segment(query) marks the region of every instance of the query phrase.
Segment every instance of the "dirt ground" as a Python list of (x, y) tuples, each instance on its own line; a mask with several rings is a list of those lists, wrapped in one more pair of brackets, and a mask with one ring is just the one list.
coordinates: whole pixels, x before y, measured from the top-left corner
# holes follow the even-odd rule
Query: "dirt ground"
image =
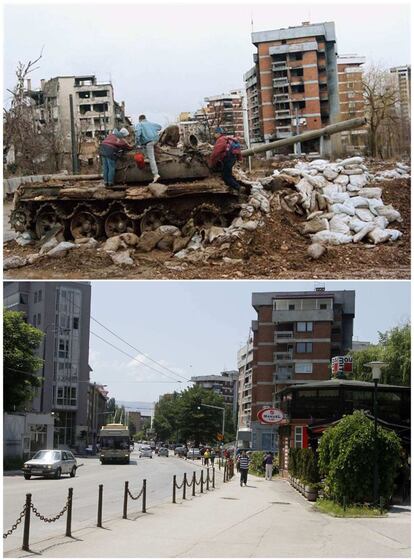
[[(136, 264), (129, 267), (116, 266), (107, 254), (91, 249), (74, 250), (59, 258), (46, 257), (31, 265), (7, 271), (3, 274), (6, 279), (293, 279), (410, 279), (410, 231), (411, 225), (410, 206), (410, 182), (404, 178), (378, 183), (383, 189), (383, 203), (391, 203), (402, 214), (403, 222), (392, 226), (404, 233), (399, 241), (376, 245), (360, 243), (328, 247), (327, 252), (318, 261), (312, 261), (306, 253), (310, 240), (299, 233), (298, 226), (304, 219), (273, 207), (266, 219), (265, 226), (246, 236), (231, 247), (227, 255), (232, 262), (224, 262), (222, 258), (194, 263), (180, 260), (167, 252), (155, 250), (150, 253), (135, 253), (133, 257)], [(25, 256), (38, 250), (35, 246), (20, 247), (16, 242), (5, 237), (4, 258), (16, 255)], [(374, 182), (369, 186), (376, 186)]]

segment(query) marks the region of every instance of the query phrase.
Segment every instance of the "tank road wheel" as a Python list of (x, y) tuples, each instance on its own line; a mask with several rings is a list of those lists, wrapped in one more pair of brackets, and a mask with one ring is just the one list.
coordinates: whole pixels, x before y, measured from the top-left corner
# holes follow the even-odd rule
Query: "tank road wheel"
[(83, 237), (94, 238), (98, 238), (102, 233), (102, 219), (96, 216), (90, 212), (86, 210), (81, 210), (76, 212), (72, 218), (70, 224), (70, 230), (72, 235), (74, 239), (78, 239)]
[(193, 212), (193, 218), (195, 227), (203, 227), (208, 228), (214, 226), (227, 227), (227, 220), (225, 216), (221, 213), (220, 209), (213, 206), (207, 206), (205, 207), (201, 207), (197, 209)]
[(40, 240), (46, 233), (59, 224), (63, 225), (63, 220), (59, 216), (55, 209), (51, 206), (47, 206), (39, 211), (36, 217), (35, 226), (35, 233)]
[(148, 210), (142, 217), (140, 221), (140, 226), (141, 232), (150, 231), (154, 231), (159, 227), (168, 223), (168, 219), (163, 209), (159, 208), (154, 208)]
[(21, 208), (17, 208), (12, 211), (10, 218), (10, 224), (15, 231), (20, 232), (24, 232), (30, 229), (30, 212), (26, 209)]
[(108, 215), (105, 221), (104, 227), (107, 238), (117, 235), (125, 233), (134, 233), (134, 225), (133, 220), (126, 215), (123, 211), (115, 211)]

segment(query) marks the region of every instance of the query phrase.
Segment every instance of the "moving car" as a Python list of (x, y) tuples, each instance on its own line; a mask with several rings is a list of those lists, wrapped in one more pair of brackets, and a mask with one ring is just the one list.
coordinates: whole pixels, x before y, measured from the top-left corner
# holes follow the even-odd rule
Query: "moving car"
[(146, 457), (152, 458), (152, 451), (151, 446), (147, 445), (141, 445), (140, 449), (140, 453), (139, 458)]
[(77, 462), (73, 454), (67, 450), (38, 450), (30, 460), (25, 462), (22, 468), (24, 475), (24, 479), (29, 480), (33, 476), (39, 476), (52, 477), (59, 479), (62, 474), (68, 474), (72, 477), (76, 476)]
[(158, 456), (163, 456), (168, 457), (169, 455), (169, 451), (167, 447), (160, 447), (158, 452)]
[(187, 457), (187, 458), (194, 459), (200, 459), (201, 457), (200, 449), (198, 448), (191, 448), (188, 450)]

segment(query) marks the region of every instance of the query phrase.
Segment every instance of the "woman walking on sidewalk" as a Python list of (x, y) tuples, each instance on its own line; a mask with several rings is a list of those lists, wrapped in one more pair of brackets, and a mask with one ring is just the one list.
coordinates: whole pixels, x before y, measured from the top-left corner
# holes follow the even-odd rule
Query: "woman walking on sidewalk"
[(240, 473), (240, 486), (247, 485), (247, 480), (249, 464), (250, 461), (247, 455), (246, 456), (246, 451), (243, 450), (240, 457), (239, 461)]

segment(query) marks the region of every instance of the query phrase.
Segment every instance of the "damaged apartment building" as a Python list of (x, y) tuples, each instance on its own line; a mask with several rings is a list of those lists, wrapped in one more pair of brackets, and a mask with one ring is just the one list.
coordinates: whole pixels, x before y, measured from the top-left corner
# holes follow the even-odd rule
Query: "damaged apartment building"
[(87, 166), (93, 166), (96, 162), (98, 143), (109, 131), (116, 127), (126, 126), (132, 124), (125, 114), (125, 104), (116, 102), (114, 96), (113, 86), (110, 82), (99, 83), (93, 74), (83, 76), (60, 76), (47, 80), (42, 79), (40, 89), (33, 90), (29, 79), (26, 94), (32, 99), (35, 117), (40, 127), (51, 124), (58, 140), (56, 146), (59, 153), (59, 167), (69, 169), (72, 161), (72, 145), (70, 97), (73, 103), (74, 130), (77, 149), (77, 156), (81, 164)]
[[(337, 58), (337, 45), (334, 22), (328, 22), (312, 24), (305, 22), (300, 26), (252, 33), (252, 42), (258, 50), (253, 56), (254, 65), (244, 76), (246, 90), (250, 141), (254, 143), (271, 141), (318, 129), (333, 123), (363, 115), (362, 78), (361, 66), (365, 60), (355, 55)], [(335, 147), (343, 152), (353, 152), (355, 147), (359, 149), (364, 147), (365, 132), (356, 134), (346, 133), (341, 136), (341, 144)], [(301, 153), (319, 152), (319, 138), (301, 143)], [(287, 150), (298, 150), (297, 144)]]

